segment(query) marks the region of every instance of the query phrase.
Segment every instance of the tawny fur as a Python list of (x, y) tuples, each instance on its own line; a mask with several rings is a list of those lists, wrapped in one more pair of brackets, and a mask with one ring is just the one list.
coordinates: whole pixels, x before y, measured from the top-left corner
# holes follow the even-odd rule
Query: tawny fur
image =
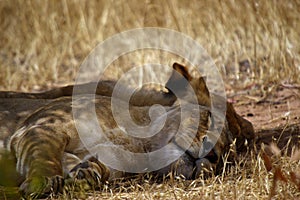
[[(151, 138), (142, 139), (128, 136), (116, 123), (111, 108), (110, 86), (104, 89), (105, 94), (97, 95), (95, 99), (91, 99), (88, 95), (77, 95), (76, 100), (72, 101), (72, 97), (68, 96), (50, 100), (35, 111), (22, 122), (18, 122), (19, 128), (10, 138), (8, 148), (15, 156), (17, 161), (17, 170), (25, 180), (19, 188), (25, 196), (33, 193), (46, 194), (51, 191), (61, 190), (60, 183), (68, 176), (78, 176), (77, 170), (90, 170), (103, 181), (126, 175), (126, 173), (116, 171), (105, 165), (85, 158), (95, 156), (101, 159), (101, 155), (89, 155), (89, 151), (83, 145), (74, 123), (73, 115), (79, 120), (92, 121), (92, 110), (95, 104), (97, 117), (104, 134), (113, 144), (122, 146), (130, 152), (147, 153), (158, 149), (170, 143), (176, 149), (180, 150), (185, 149), (185, 145), (191, 141), (191, 145), (179, 159), (170, 165), (154, 172), (159, 175), (165, 175), (170, 172), (183, 175), (187, 178), (197, 178), (205, 167), (217, 170), (222, 166), (222, 156), (229, 152), (230, 146), (235, 138), (240, 143), (244, 143), (244, 139), (252, 139), (254, 135), (251, 123), (241, 117), (236, 113), (231, 104), (227, 103), (226, 121), (219, 137), (213, 138), (215, 133), (207, 132), (213, 124), (210, 111), (210, 95), (206, 86), (204, 78), (193, 78), (188, 72), (187, 68), (176, 63), (172, 67), (179, 73), (173, 73), (166, 85), (169, 90), (178, 83), (182, 83), (181, 79), (186, 79), (196, 94), (196, 103), (192, 105), (199, 110), (199, 121), (194, 121), (198, 118), (193, 115), (181, 119), (180, 104), (174, 103), (176, 99), (174, 93), (182, 91), (150, 93), (143, 95), (139, 94), (131, 101), (130, 112), (133, 121), (139, 125), (147, 125), (152, 122), (149, 117), (149, 108), (156, 103), (161, 103), (165, 107), (167, 119), (161, 131)], [(217, 140), (211, 152), (207, 152), (207, 156), (201, 157), (204, 146), (211, 143), (210, 140)], [(132, 163), (121, 157), (115, 157), (125, 164), (134, 167), (137, 163)], [(184, 128), (180, 130), (183, 136), (176, 135), (180, 121)], [(92, 177), (87, 177), (89, 173), (79, 173), (85, 177), (78, 177), (97, 181)], [(87, 130), (91, 128), (88, 123), (81, 126), (82, 130)], [(195, 102), (187, 98), (182, 104)], [(176, 88), (185, 92), (186, 85)], [(167, 159), (170, 152), (165, 152), (162, 157)], [(95, 147), (99, 141), (95, 137)], [(183, 94), (183, 97), (189, 97), (189, 94)], [(76, 113), (72, 112), (72, 108), (76, 108)], [(138, 101), (142, 96), (144, 100)], [(191, 134), (196, 130), (196, 135)], [(155, 119), (159, 120), (158, 115)], [(85, 168), (81, 166), (90, 166)], [(55, 190), (52, 185), (56, 186)]]

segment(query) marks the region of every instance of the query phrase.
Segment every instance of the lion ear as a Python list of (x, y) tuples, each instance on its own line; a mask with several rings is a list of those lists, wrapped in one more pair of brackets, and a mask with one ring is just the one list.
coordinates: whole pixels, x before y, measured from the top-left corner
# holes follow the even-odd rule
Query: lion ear
[(207, 80), (207, 76), (201, 76), (200, 79), (202, 79), (205, 83)]
[(188, 68), (180, 64), (175, 62), (173, 65), (173, 69), (177, 71), (177, 72), (183, 76), (189, 81), (193, 80), (192, 79), (192, 77), (188, 71)]
[(169, 91), (175, 92), (186, 91), (187, 86), (188, 84), (192, 79), (191, 75), (188, 72), (188, 68), (184, 66), (177, 63), (174, 63), (173, 65), (173, 69), (174, 69), (170, 77), (165, 86)]

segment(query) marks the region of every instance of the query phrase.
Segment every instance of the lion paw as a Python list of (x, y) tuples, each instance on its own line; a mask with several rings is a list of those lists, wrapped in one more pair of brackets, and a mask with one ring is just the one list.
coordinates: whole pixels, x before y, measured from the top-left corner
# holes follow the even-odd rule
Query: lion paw
[(61, 192), (62, 192), (64, 185), (64, 179), (62, 176), (56, 175), (57, 176), (49, 177), (39, 177), (27, 178), (21, 185), (19, 189), (22, 196), (27, 198), (28, 197), (33, 199), (36, 198), (40, 198), (49, 196), (50, 193), (57, 194)]
[(96, 189), (100, 187), (101, 183), (105, 182), (108, 179), (109, 175), (109, 169), (95, 158), (93, 157), (88, 160), (77, 165), (70, 171), (70, 176), (74, 178), (78, 182), (83, 183), (89, 189)]

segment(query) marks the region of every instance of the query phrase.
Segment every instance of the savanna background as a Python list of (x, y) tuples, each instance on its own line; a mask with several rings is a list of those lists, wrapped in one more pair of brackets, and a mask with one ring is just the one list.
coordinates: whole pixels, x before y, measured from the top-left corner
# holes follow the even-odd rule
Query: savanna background
[[(96, 199), (219, 199), (295, 199), (300, 197), (299, 151), (294, 148), (298, 144), (300, 111), (300, 5), (300, 1), (237, 1), (233, 0), (223, 1), (184, 1), (167, 0), (127, 1), (110, 1), (106, 0), (96, 1), (75, 0), (32, 1), (0, 0), (0, 90), (31, 92), (40, 91), (63, 85), (74, 83), (78, 69), (85, 58), (96, 45), (113, 35), (133, 28), (152, 27), (160, 27), (176, 30), (188, 35), (201, 44), (213, 59), (223, 76), (228, 97), (240, 114), (252, 122), (258, 135), (254, 150), (250, 151), (238, 161), (237, 165), (217, 176), (204, 180), (187, 181), (180, 177), (172, 177), (162, 183), (154, 183), (146, 179), (121, 182), (103, 186), (103, 191), (96, 191), (81, 193), (63, 194), (62, 199), (75, 197)], [(131, 56), (131, 63), (140, 64), (147, 63), (150, 59), (144, 54)], [(116, 62), (118, 70), (127, 69), (126, 63)], [(160, 57), (165, 63), (173, 63), (169, 56)], [(272, 145), (260, 145), (261, 142), (267, 142)], [(259, 149), (265, 149), (266, 153), (262, 153)]]

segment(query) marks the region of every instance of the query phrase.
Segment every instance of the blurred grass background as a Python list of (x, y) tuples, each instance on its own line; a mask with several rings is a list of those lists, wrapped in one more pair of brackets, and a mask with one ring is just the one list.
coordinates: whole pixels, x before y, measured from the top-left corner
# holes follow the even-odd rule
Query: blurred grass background
[(237, 63), (247, 60), (248, 80), (258, 83), (277, 83), (283, 81), (291, 83), (300, 82), (298, 77), (300, 70), (300, 14), (300, 1), (237, 1), (233, 0), (223, 1), (198, 1), (152, 0), (140, 1), (136, 0), (128, 1), (114, 1), (102, 0), (98, 1), (78, 0), (29, 1), (15, 0), (0, 0), (0, 7), (0, 90), (18, 90), (27, 91), (45, 89), (50, 87), (73, 82), (80, 64), (89, 53), (98, 43), (115, 34), (132, 28), (153, 27), (162, 27), (176, 30), (188, 35), (200, 43), (208, 52), (215, 61), (217, 65), (224, 74), (241, 83), (245, 80), (239, 80), (239, 75), (241, 68)]

